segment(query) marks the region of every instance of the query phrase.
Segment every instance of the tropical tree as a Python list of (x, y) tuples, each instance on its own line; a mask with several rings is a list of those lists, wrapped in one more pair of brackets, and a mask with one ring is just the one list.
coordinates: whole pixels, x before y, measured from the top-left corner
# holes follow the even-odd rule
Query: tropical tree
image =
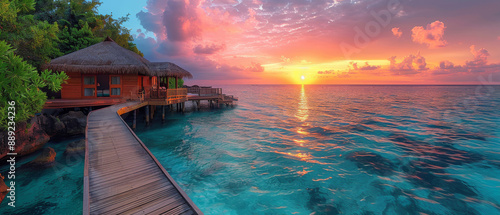
[(5, 40), (16, 50), (16, 54), (27, 60), (28, 63), (38, 67), (45, 63), (49, 62), (53, 58), (61, 55), (57, 46), (58, 40), (57, 33), (58, 35), (59, 29), (57, 23), (50, 24), (49, 22), (35, 19), (31, 13), (34, 9), (35, 4), (34, 0), (0, 0), (1, 9), (0, 10), (0, 40)]
[(40, 73), (32, 66), (25, 61), (20, 57), (14, 54), (14, 50), (4, 41), (0, 41), (0, 128), (6, 129), (8, 124), (8, 111), (9, 103), (15, 101), (15, 122), (23, 121), (28, 119), (36, 113), (41, 111), (47, 99), (46, 93), (39, 89), (45, 87), (56, 92), (60, 90), (63, 82), (69, 78), (64, 72), (56, 73), (46, 70)]

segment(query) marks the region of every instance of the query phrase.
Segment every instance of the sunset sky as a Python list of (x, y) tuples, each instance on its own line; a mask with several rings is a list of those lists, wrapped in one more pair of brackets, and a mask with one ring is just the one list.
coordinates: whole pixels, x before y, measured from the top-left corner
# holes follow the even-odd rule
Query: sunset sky
[(130, 19), (125, 25), (131, 32), (138, 47), (149, 61), (169, 61), (179, 65), (192, 73), (196, 77), (186, 83), (191, 84), (213, 85), (222, 84), (435, 84), (500, 84), (500, 1), (496, 0), (335, 0), (141, 0), (128, 1), (105, 0), (99, 9), (99, 13), (112, 13), (116, 18), (130, 13)]

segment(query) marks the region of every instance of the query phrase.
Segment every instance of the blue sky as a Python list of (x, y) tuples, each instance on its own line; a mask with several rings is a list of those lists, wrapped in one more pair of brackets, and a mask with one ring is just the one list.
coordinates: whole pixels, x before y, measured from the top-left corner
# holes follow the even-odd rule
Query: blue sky
[[(130, 19), (125, 23), (125, 27), (131, 29), (131, 34), (137, 34), (137, 29), (141, 29), (142, 32), (145, 33), (145, 31), (136, 15), (138, 13), (142, 10), (144, 11), (146, 6), (147, 2), (146, 0), (103, 0), (101, 6), (97, 7), (100, 14), (113, 14), (113, 18), (117, 18), (125, 16), (129, 14)], [(151, 37), (155, 36), (151, 33), (147, 33), (146, 35)]]

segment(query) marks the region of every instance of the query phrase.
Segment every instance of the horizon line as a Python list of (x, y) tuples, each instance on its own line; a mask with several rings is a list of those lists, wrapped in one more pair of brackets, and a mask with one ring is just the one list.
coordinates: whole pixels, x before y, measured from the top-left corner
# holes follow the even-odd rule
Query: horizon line
[[(267, 86), (288, 85), (304, 85), (325, 86), (500, 86), (500, 82), (499, 84), (213, 84), (216, 85), (254, 85)], [(200, 86), (202, 85), (196, 84), (194, 84), (190, 86), (196, 85)]]

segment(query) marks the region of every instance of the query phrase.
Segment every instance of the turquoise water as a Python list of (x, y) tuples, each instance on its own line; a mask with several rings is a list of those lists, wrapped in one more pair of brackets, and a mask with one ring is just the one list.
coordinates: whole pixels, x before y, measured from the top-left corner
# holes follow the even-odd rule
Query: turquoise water
[[(18, 214), (22, 215), (49, 214), (59, 215), (64, 214), (70, 215), (73, 214), (82, 214), (83, 188), (84, 153), (69, 155), (63, 154), (68, 143), (80, 139), (78, 138), (70, 138), (60, 141), (52, 141), (43, 146), (53, 148), (56, 152), (56, 159), (53, 166), (44, 168), (40, 167), (33, 168), (25, 164), (36, 158), (40, 152), (17, 159), (16, 165), (16, 196), (15, 209), (7, 205), (10, 200), (4, 199), (0, 205), (0, 214)], [(2, 165), (0, 168), (0, 172), (4, 177), (8, 171), (8, 166)], [(10, 183), (7, 179), (6, 183)]]
[[(139, 120), (138, 135), (173, 177), (205, 214), (357, 214), (500, 214), (500, 142), (499, 135), (500, 114), (497, 110), (500, 105), (500, 87), (474, 86), (421, 86), (415, 87), (375, 86), (224, 86), (225, 93), (238, 96), (240, 100), (237, 107), (184, 113), (169, 112), (165, 124), (157, 117), (149, 127)], [(46, 144), (57, 152), (56, 164), (48, 168), (31, 168), (23, 165), (38, 156), (34, 154), (18, 160), (16, 210), (6, 206), (7, 200), (0, 203), (0, 214), (81, 214), (84, 158), (80, 155), (67, 156), (63, 153), (68, 143), (77, 139), (61, 140)], [(8, 167), (1, 165), (0, 172), (4, 176)]]
[(355, 214), (500, 214), (500, 141), (499, 137), (500, 115), (500, 87), (476, 86), (230, 86), (224, 86), (225, 93), (236, 95), (240, 98), (238, 107), (187, 113), (169, 113), (165, 124), (156, 118), (151, 126), (140, 124), (136, 133), (173, 177), (205, 214)]

